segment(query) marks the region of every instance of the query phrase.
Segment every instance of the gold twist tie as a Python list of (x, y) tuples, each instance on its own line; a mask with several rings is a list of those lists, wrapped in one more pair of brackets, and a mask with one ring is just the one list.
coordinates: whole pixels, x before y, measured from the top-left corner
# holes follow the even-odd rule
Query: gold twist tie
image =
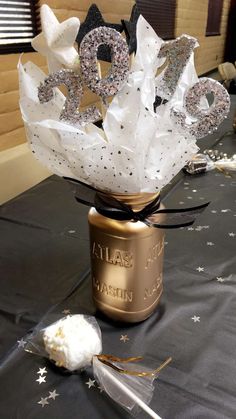
[(233, 174), (232, 174), (228, 171), (225, 169), (221, 167), (216, 166), (217, 170), (224, 174), (226, 177), (233, 178)]
[(137, 362), (143, 359), (143, 357), (139, 356), (140, 357), (121, 358), (113, 356), (113, 355), (102, 354), (100, 355), (96, 355), (97, 359), (103, 363), (104, 364), (110, 367), (121, 374), (125, 374), (133, 376), (144, 377), (150, 376), (152, 377), (156, 375), (157, 374), (172, 361), (172, 358), (170, 357), (156, 369), (151, 371), (142, 371), (136, 371), (128, 370), (120, 368), (113, 364), (113, 362), (125, 363), (132, 362)]

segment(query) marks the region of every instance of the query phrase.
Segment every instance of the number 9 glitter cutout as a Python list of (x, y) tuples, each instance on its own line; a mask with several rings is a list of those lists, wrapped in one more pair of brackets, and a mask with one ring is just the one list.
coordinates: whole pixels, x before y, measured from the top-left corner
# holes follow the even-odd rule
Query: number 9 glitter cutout
[[(83, 79), (85, 83), (94, 93), (103, 98), (115, 95), (121, 88), (123, 83), (127, 80), (129, 71), (129, 50), (126, 42), (120, 34), (114, 29), (102, 26), (94, 29), (87, 34), (83, 39), (80, 46), (80, 66)], [(97, 54), (99, 46), (103, 44), (108, 45), (111, 49), (112, 62), (110, 70), (107, 77), (101, 79), (99, 73), (97, 62)]]
[[(199, 120), (190, 124), (186, 123), (186, 114), (171, 108), (171, 115), (179, 126), (180, 124), (184, 130), (188, 130), (192, 135), (199, 139), (215, 131), (220, 123), (226, 118), (230, 108), (230, 96), (224, 87), (217, 81), (207, 78), (203, 78), (191, 87), (187, 92), (184, 99), (185, 103), (185, 109), (190, 116)], [(201, 109), (200, 102), (202, 97), (211, 93), (214, 95), (214, 100), (211, 106), (207, 109)]]

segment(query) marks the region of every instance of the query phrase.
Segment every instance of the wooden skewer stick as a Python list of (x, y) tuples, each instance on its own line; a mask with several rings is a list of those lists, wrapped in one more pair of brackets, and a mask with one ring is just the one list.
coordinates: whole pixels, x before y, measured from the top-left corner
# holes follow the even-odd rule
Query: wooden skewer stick
[[(104, 104), (102, 97), (100, 100), (101, 106), (102, 117), (104, 121), (104, 119), (106, 114), (106, 108)], [(97, 62), (98, 73), (101, 80), (102, 77), (101, 70), (101, 66), (99, 62), (97, 61)]]

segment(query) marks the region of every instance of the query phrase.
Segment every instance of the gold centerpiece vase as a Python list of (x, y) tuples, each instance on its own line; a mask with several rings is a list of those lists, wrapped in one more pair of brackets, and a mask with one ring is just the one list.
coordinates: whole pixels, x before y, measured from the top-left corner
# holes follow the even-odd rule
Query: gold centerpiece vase
[[(111, 318), (118, 321), (133, 322), (142, 321), (149, 317), (158, 305), (163, 290), (162, 279), (164, 244), (164, 230), (148, 226), (142, 221), (118, 221), (104, 216), (98, 213), (95, 208), (91, 208), (88, 215), (90, 231), (90, 241), (92, 284), (94, 301), (97, 308)], [(117, 199), (130, 206), (134, 212), (138, 212), (155, 199), (157, 194), (144, 193), (132, 195), (112, 195)], [(165, 214), (159, 214), (159, 222), (165, 218)], [(160, 209), (164, 208), (161, 203)]]

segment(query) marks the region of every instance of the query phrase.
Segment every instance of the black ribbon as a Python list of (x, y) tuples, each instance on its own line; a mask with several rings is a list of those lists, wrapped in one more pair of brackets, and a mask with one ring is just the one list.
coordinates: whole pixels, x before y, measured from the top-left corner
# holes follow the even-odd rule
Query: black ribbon
[(142, 210), (137, 212), (133, 211), (131, 207), (115, 198), (111, 195), (98, 190), (91, 186), (77, 180), (66, 177), (63, 178), (68, 181), (73, 188), (75, 195), (75, 199), (79, 202), (90, 207), (95, 207), (97, 211), (102, 215), (109, 218), (121, 221), (126, 221), (131, 220), (135, 222), (141, 221), (150, 226), (158, 228), (176, 228), (189, 226), (193, 224), (198, 215), (202, 213), (209, 204), (209, 202), (201, 205), (189, 208), (173, 209), (160, 209), (160, 196), (158, 195), (152, 202), (145, 206)]

